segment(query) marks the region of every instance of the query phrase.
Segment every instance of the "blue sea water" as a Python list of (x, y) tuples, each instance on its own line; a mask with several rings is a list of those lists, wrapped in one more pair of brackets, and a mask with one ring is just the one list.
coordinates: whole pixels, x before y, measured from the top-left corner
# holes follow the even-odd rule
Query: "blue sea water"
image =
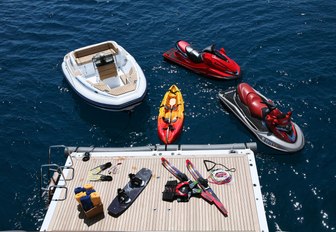
[[(58, 0), (45, 1), (1, 0), (0, 5), (0, 129), (0, 166), (0, 230), (36, 230), (40, 228), (46, 210), (44, 202), (40, 199), (39, 182), (40, 165), (47, 162), (48, 145), (59, 144), (78, 146), (139, 146), (160, 143), (156, 131), (156, 117), (163, 94), (173, 84), (177, 84), (183, 93), (185, 104), (185, 122), (183, 132), (177, 143), (186, 144), (212, 144), (256, 141), (255, 137), (230, 113), (218, 102), (217, 93), (244, 81), (275, 101), (282, 110), (293, 110), (293, 119), (303, 130), (306, 140), (306, 147), (295, 155), (280, 154), (259, 143), (256, 158), (268, 224), (270, 231), (333, 231), (336, 227), (336, 157), (333, 150), (336, 134), (336, 76), (336, 2), (324, 0), (264, 1), (259, 0), (203, 1), (131, 1), (127, 0), (95, 1), (72, 1)], [(77, 48), (107, 40), (115, 40), (133, 55), (143, 69), (148, 82), (148, 94), (144, 102), (132, 112), (107, 112), (93, 108), (81, 100), (69, 87), (61, 70), (61, 62), (66, 53)], [(212, 43), (225, 47), (228, 55), (241, 65), (244, 73), (240, 81), (221, 81), (203, 77), (164, 61), (161, 55), (180, 39), (190, 41), (197, 48), (201, 49)]]

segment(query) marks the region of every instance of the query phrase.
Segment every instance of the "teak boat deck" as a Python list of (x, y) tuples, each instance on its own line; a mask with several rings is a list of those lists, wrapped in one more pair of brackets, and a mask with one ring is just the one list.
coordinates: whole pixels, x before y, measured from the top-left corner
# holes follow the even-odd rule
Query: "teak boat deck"
[[(224, 150), (214, 151), (181, 151), (173, 152), (169, 151), (155, 152), (91, 152), (90, 160), (86, 162), (82, 161), (83, 152), (71, 153), (72, 160), (68, 157), (66, 165), (73, 163), (74, 173), (70, 170), (64, 170), (65, 179), (74, 174), (74, 179), (65, 182), (68, 189), (66, 200), (60, 201), (55, 201), (56, 198), (61, 198), (65, 196), (65, 188), (59, 188), (55, 191), (54, 198), (50, 205), (40, 231), (178, 231), (268, 231), (257, 172), (253, 152), (247, 148), (233, 152)], [(220, 163), (230, 168), (234, 167), (236, 171), (232, 173), (233, 179), (232, 183), (221, 185), (209, 184), (228, 211), (228, 217), (224, 217), (217, 208), (200, 198), (191, 198), (189, 202), (183, 203), (162, 201), (162, 193), (167, 180), (176, 180), (162, 165), (160, 159), (161, 155), (192, 179), (185, 165), (185, 160), (189, 158), (204, 177), (208, 176), (203, 161), (205, 159)], [(107, 211), (108, 206), (116, 196), (118, 188), (123, 188), (128, 181), (128, 173), (135, 173), (143, 167), (152, 169), (152, 177), (148, 185), (131, 206), (122, 215), (117, 218), (110, 216)], [(92, 184), (95, 190), (100, 193), (104, 209), (104, 213), (89, 219), (85, 217), (84, 213), (74, 197), (74, 189), (88, 183)], [(87, 180), (88, 170), (110, 161), (112, 166), (121, 161), (116, 174), (111, 174), (114, 179), (110, 182), (91, 182)], [(107, 175), (107, 169), (101, 173)]]

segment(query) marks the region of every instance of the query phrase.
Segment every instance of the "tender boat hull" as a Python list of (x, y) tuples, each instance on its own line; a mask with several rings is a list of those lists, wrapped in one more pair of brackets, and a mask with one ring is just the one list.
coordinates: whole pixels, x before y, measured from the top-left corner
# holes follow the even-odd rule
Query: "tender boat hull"
[(95, 99), (91, 99), (96, 97), (97, 96), (87, 97), (87, 94), (83, 94), (83, 91), (78, 91), (78, 88), (75, 88), (75, 84), (80, 85), (80, 83), (73, 83), (72, 84), (73, 80), (72, 78), (67, 76), (64, 63), (62, 63), (62, 68), (68, 84), (72, 87), (71, 88), (79, 97), (92, 106), (103, 110), (114, 111), (122, 111), (131, 110), (142, 103), (147, 94), (147, 90), (143, 92), (142, 96), (139, 97), (133, 100), (125, 102), (126, 103), (119, 104), (103, 103), (103, 101), (99, 101)]
[[(141, 103), (146, 95), (147, 89), (147, 82), (142, 70), (133, 57), (124, 49), (114, 41), (109, 41), (97, 44), (78, 49), (67, 54), (64, 58), (62, 65), (63, 72), (67, 81), (73, 90), (83, 99), (91, 105), (102, 109), (114, 111), (130, 110)], [(114, 57), (112, 64), (115, 69), (113, 74), (108, 70), (99, 70), (110, 65), (94, 63), (94, 59), (98, 56), (103, 56), (108, 51), (99, 51), (91, 54), (89, 52), (96, 47), (102, 46), (109, 43), (117, 50), (114, 55), (109, 55)], [(78, 53), (83, 51), (90, 54), (85, 54), (78, 58)], [(124, 62), (121, 58), (124, 58)]]

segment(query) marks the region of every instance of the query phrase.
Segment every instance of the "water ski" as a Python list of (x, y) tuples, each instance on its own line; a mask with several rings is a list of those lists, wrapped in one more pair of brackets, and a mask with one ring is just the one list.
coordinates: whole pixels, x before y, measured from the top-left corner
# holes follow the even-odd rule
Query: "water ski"
[(115, 217), (119, 217), (123, 212), (127, 210), (140, 194), (144, 189), (147, 185), (151, 178), (152, 174), (151, 170), (145, 168), (140, 169), (136, 174), (129, 174), (130, 181), (129, 181), (123, 189), (119, 188), (117, 192), (117, 196), (113, 199), (112, 203), (110, 204), (108, 208), (108, 212), (111, 216)]

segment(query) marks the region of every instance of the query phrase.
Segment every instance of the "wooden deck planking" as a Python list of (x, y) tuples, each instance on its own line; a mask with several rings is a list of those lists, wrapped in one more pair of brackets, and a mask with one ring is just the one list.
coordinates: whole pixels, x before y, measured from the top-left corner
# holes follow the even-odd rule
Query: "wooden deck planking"
[[(226, 219), (215, 206), (208, 203), (202, 199), (192, 198), (188, 203), (166, 202), (161, 200), (166, 181), (175, 179), (161, 164), (160, 157), (91, 157), (90, 161), (84, 163), (79, 159), (74, 159), (75, 176), (74, 180), (68, 182), (69, 194), (67, 201), (58, 202), (48, 230), (105, 231), (134, 231), (138, 230), (145, 231), (183, 231), (187, 230), (208, 231), (259, 231), (259, 225), (253, 189), (253, 185), (247, 155), (209, 156), (205, 158), (231, 167), (235, 167), (236, 171), (233, 175), (233, 183), (221, 186), (210, 184), (214, 191), (221, 200), (230, 214)], [(128, 182), (128, 173), (137, 171), (143, 167), (150, 168), (154, 175), (144, 191), (127, 211), (118, 218), (111, 217), (107, 212), (107, 207), (116, 195), (117, 188), (122, 187)], [(83, 212), (79, 211), (77, 204), (74, 198), (73, 189), (87, 183), (91, 183), (100, 194), (104, 205), (104, 215), (91, 219), (85, 219)], [(113, 165), (119, 162), (123, 162), (119, 167), (119, 172), (113, 176), (113, 182), (91, 182), (87, 181), (87, 174), (90, 169), (110, 161)], [(203, 162), (204, 156), (172, 156), (167, 159), (182, 171), (191, 177), (185, 166), (185, 159), (189, 158), (205, 178), (206, 172)]]

